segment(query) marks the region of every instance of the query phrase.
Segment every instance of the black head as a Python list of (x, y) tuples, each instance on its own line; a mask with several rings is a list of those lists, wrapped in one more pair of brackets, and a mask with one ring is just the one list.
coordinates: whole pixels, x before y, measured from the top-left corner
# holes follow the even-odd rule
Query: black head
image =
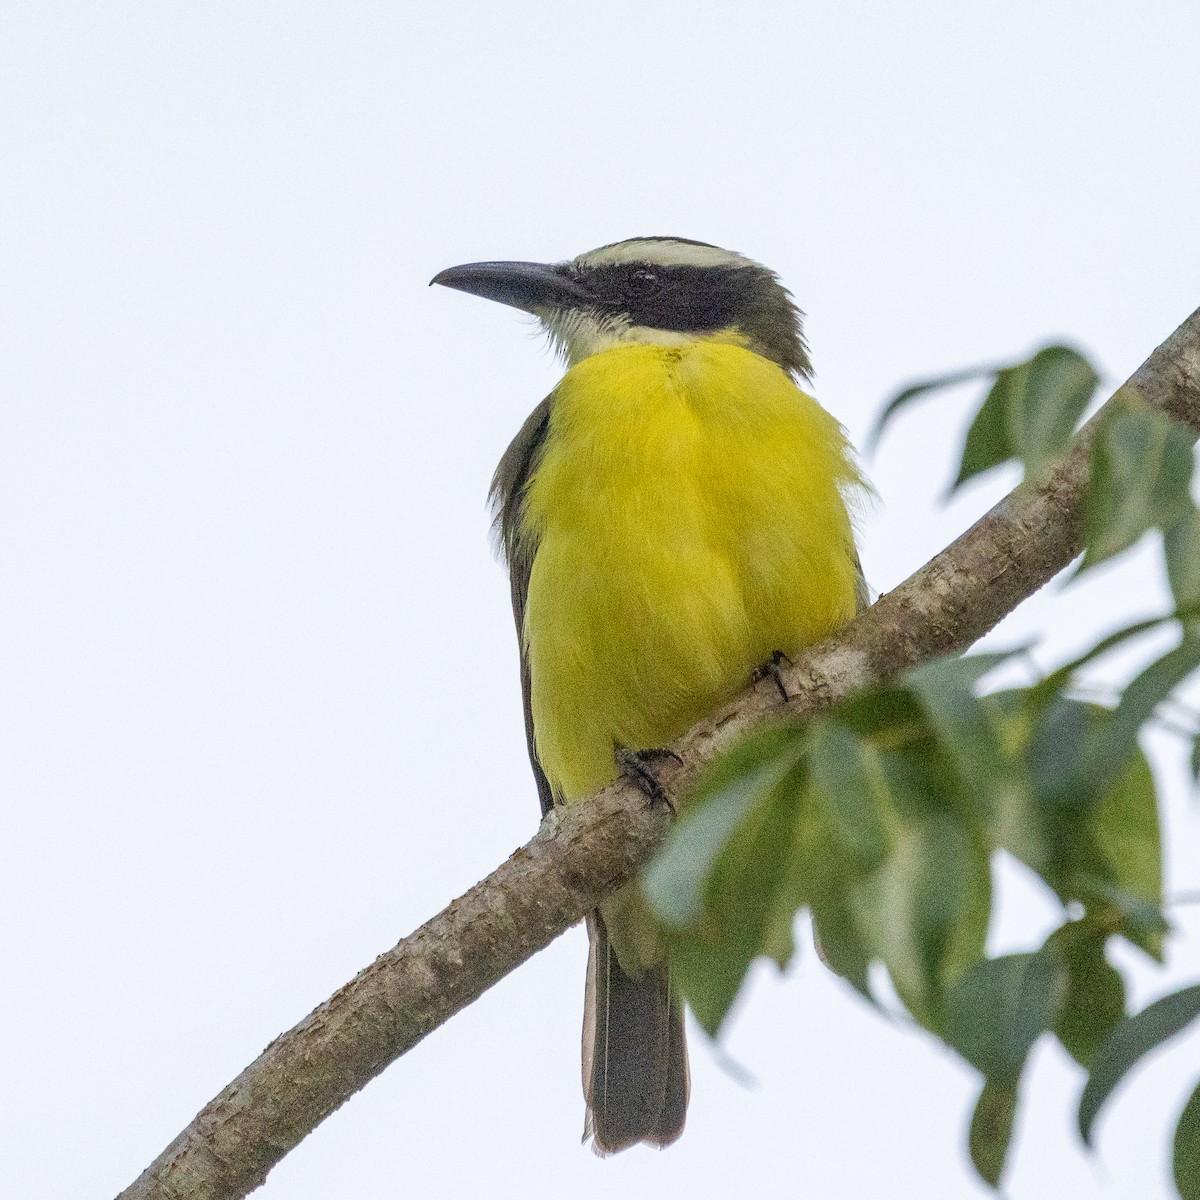
[(536, 314), (571, 363), (624, 341), (666, 343), (710, 335), (725, 335), (802, 378), (812, 373), (797, 306), (772, 271), (745, 257), (705, 243), (676, 238), (637, 238), (603, 247), (563, 264), (479, 263), (452, 268), (439, 274), (432, 282), (482, 295)]

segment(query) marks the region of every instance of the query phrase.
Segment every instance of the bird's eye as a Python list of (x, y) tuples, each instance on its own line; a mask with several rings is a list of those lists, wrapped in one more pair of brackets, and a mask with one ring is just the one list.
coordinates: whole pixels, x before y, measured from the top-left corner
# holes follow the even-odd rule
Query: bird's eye
[(637, 296), (642, 297), (651, 295), (659, 289), (659, 279), (654, 271), (647, 268), (637, 268), (629, 274), (627, 285), (628, 291)]

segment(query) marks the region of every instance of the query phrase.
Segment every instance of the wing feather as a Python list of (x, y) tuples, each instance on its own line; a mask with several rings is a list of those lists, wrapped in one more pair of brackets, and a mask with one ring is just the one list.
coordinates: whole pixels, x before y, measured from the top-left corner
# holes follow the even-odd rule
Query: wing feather
[(554, 793), (537, 757), (532, 715), (530, 665), (524, 635), (524, 615), (530, 577), (537, 550), (536, 538), (523, 522), (525, 490), (540, 457), (548, 429), (552, 394), (535, 408), (503, 455), (494, 475), (490, 491), (498, 543), (509, 569), (513, 611), (520, 651), (522, 692), (527, 748), (536, 782), (543, 816), (555, 805)]

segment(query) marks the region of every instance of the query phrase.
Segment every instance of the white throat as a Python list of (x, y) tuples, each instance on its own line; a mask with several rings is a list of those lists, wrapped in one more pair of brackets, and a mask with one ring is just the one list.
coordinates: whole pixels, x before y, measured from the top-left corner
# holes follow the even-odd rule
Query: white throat
[(633, 325), (624, 316), (602, 317), (580, 310), (554, 310), (535, 314), (555, 349), (570, 367), (584, 359), (622, 345), (641, 344), (670, 347), (690, 344), (712, 334), (684, 332)]

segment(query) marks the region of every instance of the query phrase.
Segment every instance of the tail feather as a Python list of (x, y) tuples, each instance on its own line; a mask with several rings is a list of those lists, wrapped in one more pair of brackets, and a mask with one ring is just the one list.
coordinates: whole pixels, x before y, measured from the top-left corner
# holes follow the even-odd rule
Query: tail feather
[(689, 1084), (682, 1002), (673, 994), (665, 962), (635, 977), (623, 971), (611, 946), (603, 920), (597, 912), (589, 920), (590, 947), (583, 1035), (583, 1081), (587, 1110), (584, 1138), (591, 1136), (597, 1154), (612, 1154), (641, 1141), (664, 1148), (681, 1134), (686, 1114)]

